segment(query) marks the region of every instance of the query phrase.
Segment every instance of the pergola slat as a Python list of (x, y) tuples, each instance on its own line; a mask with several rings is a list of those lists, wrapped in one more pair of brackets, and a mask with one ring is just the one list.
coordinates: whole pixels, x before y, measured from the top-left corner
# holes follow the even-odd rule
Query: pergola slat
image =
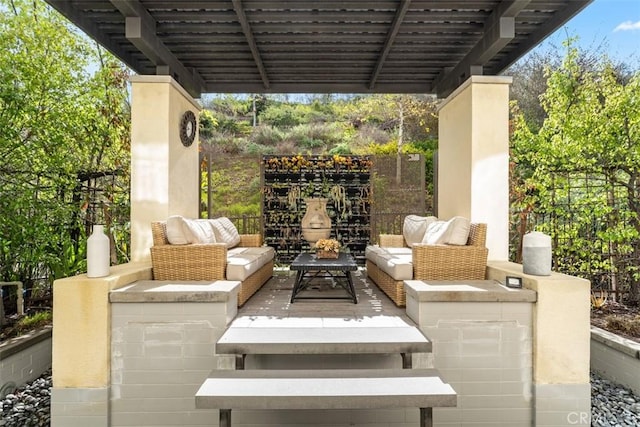
[[(172, 72), (193, 96), (199, 97), (201, 92), (276, 92), (313, 93), (325, 90), (338, 93), (350, 90), (366, 93), (429, 91), (445, 96), (472, 73), (499, 74), (593, 0), (411, 0), (349, 0), (316, 2), (305, 0), (133, 0), (45, 0), (122, 60), (136, 72), (146, 74)], [(247, 88), (240, 90), (244, 78)], [(229, 76), (221, 81), (219, 75)]]

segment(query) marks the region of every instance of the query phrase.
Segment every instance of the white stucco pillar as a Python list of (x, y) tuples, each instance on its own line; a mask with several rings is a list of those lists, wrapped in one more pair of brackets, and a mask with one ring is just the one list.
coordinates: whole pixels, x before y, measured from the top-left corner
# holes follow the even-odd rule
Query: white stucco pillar
[(487, 244), (490, 260), (508, 260), (509, 210), (509, 174), (508, 170), (509, 154), (509, 87), (512, 77), (482, 76), (472, 76), (443, 101), (439, 108), (439, 130), (437, 212), (438, 218), (447, 219), (457, 215), (470, 218), (472, 222), (487, 223)]
[(191, 146), (186, 147), (181, 143), (179, 126), (183, 113), (188, 110), (193, 111), (197, 117), (201, 107), (171, 76), (135, 76), (131, 78), (132, 85), (131, 170), (131, 261), (142, 261), (150, 258), (149, 249), (152, 245), (150, 225), (152, 221), (165, 219), (171, 215), (178, 214), (194, 218), (199, 215), (199, 168), (198, 135)]

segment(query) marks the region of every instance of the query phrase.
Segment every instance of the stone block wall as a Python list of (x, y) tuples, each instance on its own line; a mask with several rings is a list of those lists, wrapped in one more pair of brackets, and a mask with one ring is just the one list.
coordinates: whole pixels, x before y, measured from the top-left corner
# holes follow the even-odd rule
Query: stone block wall
[(3, 342), (0, 346), (0, 398), (7, 394), (12, 392), (16, 388), (29, 382), (37, 378), (43, 373), (51, 367), (52, 359), (52, 348), (51, 329), (49, 328), (19, 338)]
[(449, 382), (459, 395), (457, 408), (434, 408), (434, 419), (437, 426), (489, 426), (530, 427), (532, 422), (532, 317), (531, 304), (527, 303), (429, 303), (419, 323), (420, 328), (433, 342), (433, 363), (445, 381)]
[(212, 369), (234, 369), (234, 358), (215, 356), (215, 343), (224, 331), (229, 320), (229, 309), (235, 316), (235, 298), (229, 304), (210, 302), (182, 302), (160, 303), (145, 302), (112, 304), (112, 346), (110, 402), (111, 426), (152, 425), (173, 425), (210, 426), (217, 422), (218, 411), (196, 410), (194, 395)]
[(632, 389), (636, 394), (640, 395), (640, 344), (611, 333), (600, 328), (592, 327), (591, 332), (591, 363), (592, 369), (604, 377), (618, 384), (624, 385)]
[(405, 281), (407, 293), (407, 314), (433, 343), (432, 364), (440, 373), (442, 378), (451, 385), (458, 394), (458, 404), (456, 408), (434, 408), (434, 426), (476, 427), (480, 426), (531, 427), (534, 418), (533, 375), (533, 308), (535, 301), (535, 293), (528, 290), (509, 290), (494, 280), (449, 282)]

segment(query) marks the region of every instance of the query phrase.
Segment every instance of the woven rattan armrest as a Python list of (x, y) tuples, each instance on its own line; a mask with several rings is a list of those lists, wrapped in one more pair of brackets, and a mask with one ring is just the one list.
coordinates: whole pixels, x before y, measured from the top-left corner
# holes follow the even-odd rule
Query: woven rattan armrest
[(227, 257), (227, 246), (221, 242), (211, 244), (169, 245), (154, 246), (150, 248), (152, 260), (154, 280), (225, 280)]
[(258, 247), (262, 246), (262, 239), (260, 234), (241, 234), (240, 237), (241, 240), (239, 245), (237, 246), (244, 247)]
[(379, 239), (379, 246), (384, 247), (406, 247), (403, 235), (380, 234)]
[(415, 244), (412, 248), (412, 259), (414, 276), (414, 280), (481, 280), (485, 278), (488, 250), (485, 246), (465, 246)]

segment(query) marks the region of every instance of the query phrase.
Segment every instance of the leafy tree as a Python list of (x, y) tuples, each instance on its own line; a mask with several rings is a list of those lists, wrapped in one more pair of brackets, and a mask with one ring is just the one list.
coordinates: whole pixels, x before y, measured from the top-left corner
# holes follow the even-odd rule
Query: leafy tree
[[(532, 52), (509, 68), (505, 74), (515, 77), (511, 87), (511, 98), (517, 102), (518, 109), (529, 126), (536, 131), (541, 127), (547, 115), (540, 100), (547, 88), (547, 80), (549, 76), (549, 70), (559, 69), (563, 63), (562, 48), (553, 44), (545, 44)], [(602, 59), (607, 57), (605, 44), (587, 49), (578, 50), (575, 60), (582, 70), (596, 72), (602, 64)], [(613, 62), (607, 59), (610, 66), (621, 79), (627, 82), (634, 73), (625, 62)]]
[[(41, 278), (54, 279), (84, 271), (84, 237), (87, 224), (97, 219), (112, 226), (113, 254), (118, 259), (126, 258), (128, 250), (128, 231), (125, 224), (117, 227), (113, 217), (120, 214), (119, 207), (128, 214), (128, 173), (129, 127), (126, 85), (127, 73), (113, 58), (94, 46), (72, 29), (62, 17), (40, 1), (14, 0), (0, 0), (0, 155), (3, 161), (0, 167), (0, 280), (22, 280), (29, 288)], [(86, 192), (86, 186), (92, 187), (95, 180), (109, 174), (113, 176), (99, 201)], [(97, 71), (93, 76), (87, 71), (90, 65), (97, 66)], [(115, 187), (124, 187), (121, 194)]]
[[(605, 269), (615, 278), (618, 271), (625, 270), (630, 273), (629, 286), (631, 303), (640, 303), (640, 274), (637, 263), (640, 253), (640, 72), (631, 77), (621, 76), (620, 69), (606, 59), (586, 66), (570, 39), (567, 43), (568, 51), (560, 67), (554, 70), (547, 69), (547, 88), (540, 101), (546, 117), (538, 130), (521, 115), (515, 118), (512, 152), (514, 161), (514, 177), (519, 180), (520, 204), (539, 213), (548, 214), (551, 219), (538, 226), (549, 233), (561, 244), (554, 249), (558, 266), (565, 271), (570, 270), (580, 272)], [(578, 174), (598, 182), (603, 191), (572, 190), (569, 184)], [(568, 218), (561, 202), (570, 198), (573, 214)], [(601, 255), (611, 252), (609, 258)]]

